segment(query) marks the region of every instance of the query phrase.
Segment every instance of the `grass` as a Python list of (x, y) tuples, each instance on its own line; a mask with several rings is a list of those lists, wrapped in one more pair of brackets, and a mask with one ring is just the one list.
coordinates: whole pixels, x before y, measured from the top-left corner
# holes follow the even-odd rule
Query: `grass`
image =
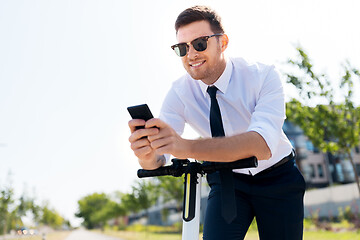
[[(146, 226), (138, 224), (127, 226), (125, 230), (117, 230), (117, 228), (109, 228), (105, 229), (104, 234), (120, 238), (124, 240), (182, 240), (181, 235), (182, 223), (171, 226)], [(332, 222), (325, 225), (330, 228), (323, 228), (324, 225), (320, 222), (309, 219), (305, 219), (304, 224), (304, 233), (303, 240), (360, 240), (360, 230), (355, 231), (356, 227), (353, 223), (344, 220), (340, 222)], [(250, 226), (246, 236), (245, 235), (245, 240), (259, 240), (256, 221), (255, 219)], [(200, 240), (202, 239), (202, 233), (198, 235)], [(316, 226), (315, 222), (319, 223)], [(202, 226), (199, 228), (202, 230)]]
[[(124, 240), (181, 240), (181, 234), (177, 233), (164, 233), (148, 232), (140, 231), (142, 232), (129, 231), (125, 231), (105, 230), (103, 233), (107, 235), (116, 237), (121, 238)], [(306, 230), (304, 233), (304, 240), (360, 240), (360, 232), (347, 231), (345, 232), (319, 231), (312, 231)], [(68, 231), (63, 231), (57, 232), (50, 233), (46, 236), (46, 240), (64, 240), (72, 232)], [(258, 234), (256, 229), (250, 229), (245, 238), (245, 240), (258, 240)], [(13, 240), (42, 240), (42, 238), (39, 234), (38, 236), (34, 236), (13, 238)], [(202, 234), (199, 235), (199, 240), (203, 239), (202, 238)]]
[(320, 240), (360, 240), (360, 233), (358, 232), (340, 232), (322, 231), (305, 231), (304, 234), (304, 240), (309, 240), (313, 239)]
[(104, 234), (115, 237), (117, 237), (121, 238), (125, 240), (174, 240), (181, 240), (181, 234), (175, 233), (152, 233), (127, 231), (123, 231), (105, 230)]
[[(147, 233), (143, 232), (123, 231), (105, 230), (104, 234), (108, 235), (121, 238), (125, 240), (181, 240), (181, 234), (175, 233), (171, 234), (167, 233), (153, 233), (149, 232)], [(304, 231), (304, 240), (360, 240), (360, 232), (342, 232), (320, 231)], [(249, 230), (244, 240), (258, 240), (258, 234), (256, 230)], [(199, 235), (199, 240), (202, 239), (202, 234)]]

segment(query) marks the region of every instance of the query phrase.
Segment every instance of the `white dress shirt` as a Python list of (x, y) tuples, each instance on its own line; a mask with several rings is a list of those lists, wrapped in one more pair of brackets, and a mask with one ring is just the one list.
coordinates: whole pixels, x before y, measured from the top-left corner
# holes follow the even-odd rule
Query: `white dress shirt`
[[(279, 161), (286, 156), (290, 154), (292, 148), (291, 144), (282, 129), (285, 118), (285, 104), (283, 88), (279, 73), (271, 66), (258, 63), (249, 63), (241, 58), (231, 58), (227, 60), (226, 67), (222, 75), (214, 84), (218, 88), (217, 97), (222, 117), (225, 134), (225, 136), (230, 136), (250, 131), (254, 131), (260, 134), (266, 142), (271, 152), (272, 157), (268, 160), (260, 160), (257, 168), (239, 169), (233, 170), (235, 172), (254, 175), (266, 169)], [(174, 82), (163, 103), (160, 115), (160, 118), (172, 127), (180, 136), (183, 132), (186, 122), (202, 137), (207, 138), (211, 138), (211, 133), (209, 120), (210, 108), (210, 97), (206, 91), (208, 86), (201, 81), (192, 79), (188, 73)]]

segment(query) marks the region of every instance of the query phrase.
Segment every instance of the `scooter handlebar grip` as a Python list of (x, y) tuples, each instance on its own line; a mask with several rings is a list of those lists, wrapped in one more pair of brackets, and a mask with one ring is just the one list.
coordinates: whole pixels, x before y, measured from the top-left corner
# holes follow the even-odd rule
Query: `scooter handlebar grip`
[(157, 169), (152, 170), (148, 170), (140, 169), (137, 171), (137, 175), (139, 178), (152, 177), (158, 176), (171, 175), (171, 168), (168, 166), (164, 166), (166, 167), (161, 167)]
[(203, 166), (202, 167), (205, 173), (221, 170), (224, 169), (235, 169), (250, 168), (257, 167), (258, 165), (258, 161), (256, 157), (252, 157), (244, 159), (243, 159), (232, 162), (222, 163), (215, 162), (215, 163)]

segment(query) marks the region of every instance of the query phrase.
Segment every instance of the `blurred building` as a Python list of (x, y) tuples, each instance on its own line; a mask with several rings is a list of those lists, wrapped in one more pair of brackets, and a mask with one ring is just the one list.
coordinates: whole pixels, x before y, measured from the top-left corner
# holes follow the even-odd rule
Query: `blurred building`
[[(320, 187), (324, 187), (334, 183), (341, 183), (339, 184), (355, 182), (355, 174), (351, 163), (347, 156), (337, 155), (337, 156), (327, 153), (320, 152), (303, 133), (302, 129), (288, 121), (284, 122), (283, 129), (297, 153), (296, 162), (305, 179), (308, 188)], [(358, 145), (352, 150), (352, 155), (358, 175), (360, 175), (360, 149)]]

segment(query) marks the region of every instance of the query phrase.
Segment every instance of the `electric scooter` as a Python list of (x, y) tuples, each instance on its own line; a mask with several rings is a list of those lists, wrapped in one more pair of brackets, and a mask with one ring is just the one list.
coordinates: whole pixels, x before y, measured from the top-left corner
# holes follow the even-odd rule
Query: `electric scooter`
[(164, 166), (154, 170), (149, 170), (139, 169), (136, 175), (140, 178), (170, 175), (176, 177), (180, 177), (184, 174), (184, 188), (183, 211), (182, 217), (183, 221), (182, 240), (199, 240), (200, 212), (201, 183), (202, 175), (215, 172), (216, 171), (224, 169), (229, 169), (252, 168), (258, 166), (258, 161), (256, 157), (245, 158), (234, 162), (224, 163), (202, 163), (190, 161), (187, 159), (172, 159), (172, 165)]

